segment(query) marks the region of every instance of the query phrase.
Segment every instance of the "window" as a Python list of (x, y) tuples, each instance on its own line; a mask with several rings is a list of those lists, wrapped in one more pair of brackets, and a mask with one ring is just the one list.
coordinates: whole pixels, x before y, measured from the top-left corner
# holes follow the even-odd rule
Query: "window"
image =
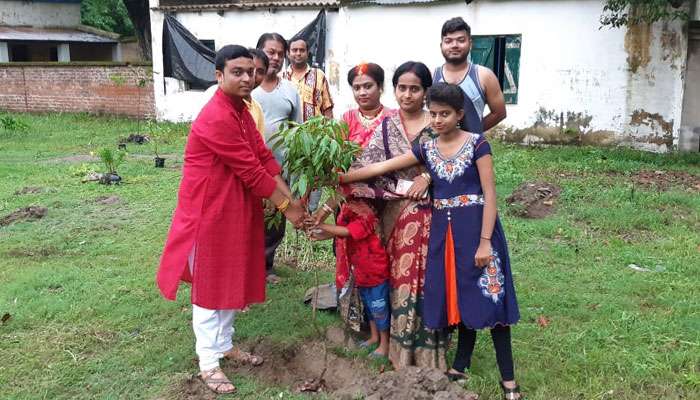
[(522, 35), (490, 35), (488, 36), (473, 36), (472, 48), (470, 57), (473, 63), (485, 66), (491, 69), (498, 79), (502, 90), (504, 94), (506, 104), (517, 104), (519, 76), (519, 70)]

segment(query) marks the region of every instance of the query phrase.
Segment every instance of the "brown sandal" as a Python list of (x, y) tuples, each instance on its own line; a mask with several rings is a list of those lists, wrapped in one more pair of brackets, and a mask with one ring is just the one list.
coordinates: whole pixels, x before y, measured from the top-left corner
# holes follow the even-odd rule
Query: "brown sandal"
[(452, 368), (445, 373), (450, 382), (463, 382), (469, 379), (466, 373), (462, 372), (460, 372)]
[[(238, 390), (233, 384), (226, 376), (223, 372), (220, 367), (217, 367), (206, 371), (203, 371), (198, 374), (198, 378), (212, 391), (217, 394), (229, 394), (234, 393)], [(221, 387), (226, 385), (230, 385), (233, 389), (226, 390), (222, 390)], [(214, 378), (214, 376), (219, 373), (224, 377), (222, 378)]]
[(521, 400), (523, 399), (523, 395), (521, 393), (519, 386), (517, 385), (513, 388), (506, 388), (502, 381), (500, 383), (502, 389), (504, 393), (504, 400)]
[(236, 361), (245, 364), (249, 364), (253, 366), (257, 366), (262, 365), (264, 361), (263, 357), (256, 355), (250, 353), (239, 349), (233, 349), (223, 354), (224, 358), (230, 360)]

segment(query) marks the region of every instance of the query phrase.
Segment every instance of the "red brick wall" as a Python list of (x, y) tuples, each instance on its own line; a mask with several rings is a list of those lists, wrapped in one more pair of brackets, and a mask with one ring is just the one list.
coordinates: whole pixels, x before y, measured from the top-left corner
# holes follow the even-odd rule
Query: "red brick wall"
[[(154, 117), (155, 111), (151, 69), (149, 65), (131, 65), (116, 63), (68, 63), (64, 64), (44, 63), (2, 63), (0, 67), (0, 110), (23, 112), (84, 112), (98, 114), (109, 114), (136, 117)], [(139, 87), (140, 80), (144, 85)]]

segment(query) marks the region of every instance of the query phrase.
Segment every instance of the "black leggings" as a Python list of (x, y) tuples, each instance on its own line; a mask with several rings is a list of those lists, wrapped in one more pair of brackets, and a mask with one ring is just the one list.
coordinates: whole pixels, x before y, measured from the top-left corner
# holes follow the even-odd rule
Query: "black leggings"
[[(492, 339), (496, 354), (497, 362), (503, 382), (514, 380), (514, 371), (511, 342), (510, 326), (496, 326), (490, 330)], [(462, 372), (470, 367), (472, 354), (476, 343), (476, 331), (466, 327), (460, 322), (459, 326), (458, 347), (452, 369)]]

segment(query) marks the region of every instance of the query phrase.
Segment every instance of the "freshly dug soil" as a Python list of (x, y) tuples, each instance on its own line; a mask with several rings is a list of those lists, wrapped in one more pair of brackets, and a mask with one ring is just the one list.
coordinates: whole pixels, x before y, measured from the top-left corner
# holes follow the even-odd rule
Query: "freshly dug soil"
[(352, 400), (359, 397), (368, 400), (397, 400), (402, 399), (425, 400), (478, 400), (478, 395), (466, 391), (457, 384), (450, 382), (443, 372), (435, 369), (415, 367), (407, 367), (397, 371), (393, 371), (381, 374), (377, 377), (369, 378), (334, 393), (334, 398), (345, 400)]
[[(327, 394), (334, 399), (352, 399), (363, 398), (375, 400), (403, 399), (430, 400), (434, 399), (447, 400), (474, 400), (478, 398), (476, 394), (468, 392), (455, 383), (451, 383), (441, 371), (427, 368), (410, 367), (395, 371), (380, 373), (371, 370), (364, 359), (350, 358), (337, 355), (333, 350), (334, 343), (330, 342), (311, 341), (298, 345), (283, 345), (262, 340), (242, 347), (247, 350), (264, 357), (265, 362), (259, 366), (240, 365), (232, 361), (222, 362), (222, 370), (236, 383), (236, 376), (245, 375), (254, 377), (271, 386), (285, 388), (298, 392), (311, 386), (318, 386), (318, 392)], [(193, 374), (183, 379), (176, 390), (175, 397), (190, 400), (201, 399), (212, 400), (218, 398)], [(326, 333), (330, 337), (339, 337), (338, 333)], [(324, 369), (323, 379), (318, 381)], [(324, 353), (327, 359), (324, 363)]]
[(517, 216), (536, 219), (544, 218), (553, 213), (556, 209), (555, 204), (561, 192), (561, 188), (557, 185), (541, 181), (525, 182), (515, 189), (511, 195), (506, 200), (510, 212)]
[(21, 208), (7, 215), (0, 220), (0, 226), (6, 226), (16, 222), (36, 220), (43, 218), (47, 213), (47, 208), (39, 206), (31, 206), (27, 207)]
[(674, 187), (679, 187), (687, 190), (696, 191), (700, 191), (700, 176), (681, 171), (666, 171), (659, 170), (655, 171), (640, 171), (635, 173), (631, 176), (631, 180), (637, 185), (647, 188), (654, 188), (661, 191), (667, 191)]

